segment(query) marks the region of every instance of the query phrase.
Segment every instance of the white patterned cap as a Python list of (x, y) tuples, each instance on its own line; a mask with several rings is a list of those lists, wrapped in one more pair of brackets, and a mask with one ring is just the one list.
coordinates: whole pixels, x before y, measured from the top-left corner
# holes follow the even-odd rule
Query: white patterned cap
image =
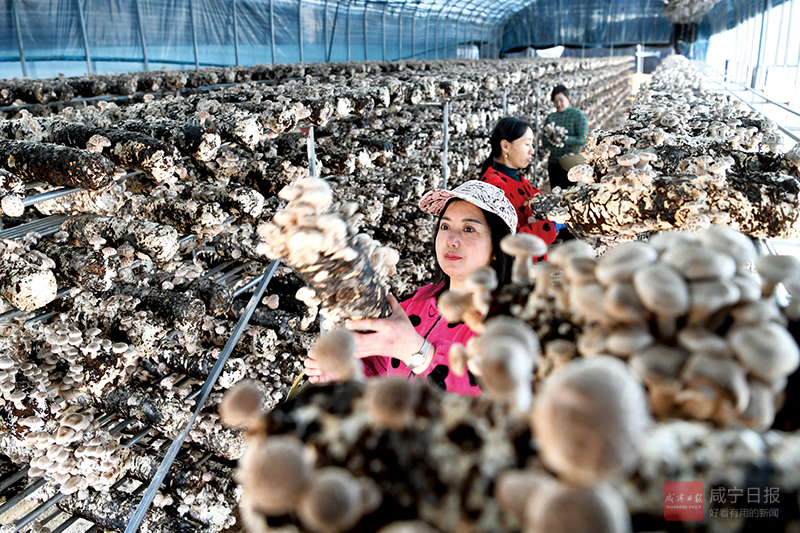
[(509, 228), (511, 234), (516, 232), (518, 220), (516, 211), (511, 203), (506, 197), (504, 191), (498, 187), (478, 180), (470, 180), (450, 191), (441, 189), (430, 191), (423, 196), (419, 203), (419, 207), (424, 211), (435, 216), (440, 216), (444, 210), (448, 201), (454, 197), (468, 202), (486, 211), (494, 214), (501, 218)]

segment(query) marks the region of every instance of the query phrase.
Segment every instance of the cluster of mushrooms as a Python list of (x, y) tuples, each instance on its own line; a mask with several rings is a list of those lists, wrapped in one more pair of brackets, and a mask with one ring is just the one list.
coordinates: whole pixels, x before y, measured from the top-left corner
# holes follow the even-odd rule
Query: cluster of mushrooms
[[(598, 260), (591, 246), (576, 240), (553, 248), (546, 263), (531, 263), (545, 244), (534, 236), (519, 234), (503, 239), (502, 249), (515, 256), (513, 283), (500, 287), (487, 268), (472, 273), (466, 291), (447, 291), (439, 297), (440, 310), (449, 322), (466, 322), (480, 335), (449, 352), (453, 372), (471, 371), (485, 392), (485, 398), (465, 398), (433, 391), (420, 380), (376, 379), (364, 381), (348, 330), (334, 329), (320, 337), (315, 356), (324, 371), (339, 377), (340, 382), (308, 387), (289, 402), (266, 411), (262, 394), (251, 384), (242, 383), (228, 392), (219, 407), (223, 423), (247, 428), (247, 454), (240, 463), (238, 477), (245, 491), (243, 505), (249, 531), (295, 530), (334, 533), (363, 528), (385, 531), (406, 527), (416, 531), (632, 531), (632, 513), (656, 516), (663, 511), (662, 485), (678, 472), (706, 483), (703, 499), (710, 510), (712, 486), (748, 483), (752, 461), (767, 463), (771, 473), (760, 481), (797, 495), (796, 463), (789, 456), (800, 444), (796, 435), (769, 429), (785, 398), (787, 378), (800, 367), (800, 349), (786, 326), (800, 315), (795, 298), (786, 306), (776, 304), (776, 285), (797, 296), (800, 261), (790, 256), (758, 255), (750, 238), (729, 228), (716, 225), (698, 235), (687, 232), (660, 233), (647, 242), (621, 243)], [(328, 489), (342, 495), (334, 509), (317, 500)]]

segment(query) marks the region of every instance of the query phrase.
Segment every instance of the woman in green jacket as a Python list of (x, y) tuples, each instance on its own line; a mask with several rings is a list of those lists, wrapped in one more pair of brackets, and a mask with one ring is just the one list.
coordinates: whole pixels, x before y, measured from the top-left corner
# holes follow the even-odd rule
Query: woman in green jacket
[(545, 128), (549, 124), (566, 129), (566, 133), (557, 137), (562, 143), (554, 143), (546, 134), (541, 136), (543, 146), (550, 149), (550, 155), (548, 161), (548, 169), (551, 189), (558, 187), (564, 189), (569, 188), (572, 184), (567, 177), (567, 172), (560, 164), (558, 160), (565, 155), (578, 154), (585, 142), (588, 134), (588, 122), (583, 112), (576, 108), (570, 107), (569, 92), (564, 85), (556, 85), (551, 94), (551, 99), (557, 111), (549, 114), (545, 121)]

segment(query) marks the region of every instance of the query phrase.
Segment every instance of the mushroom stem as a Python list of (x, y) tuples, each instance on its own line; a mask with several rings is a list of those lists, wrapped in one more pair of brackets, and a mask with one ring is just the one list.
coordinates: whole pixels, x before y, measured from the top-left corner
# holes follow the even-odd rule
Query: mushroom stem
[(660, 336), (667, 340), (674, 339), (677, 331), (677, 318), (673, 316), (661, 314), (655, 314), (656, 318), (657, 326)]

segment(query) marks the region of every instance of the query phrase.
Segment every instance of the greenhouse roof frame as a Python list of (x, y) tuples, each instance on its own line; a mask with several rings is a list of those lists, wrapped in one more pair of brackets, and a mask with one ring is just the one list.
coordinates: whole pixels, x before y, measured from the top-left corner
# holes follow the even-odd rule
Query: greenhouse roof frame
[[(354, 0), (358, 3), (367, 5), (371, 7), (381, 7), (386, 6), (396, 13), (407, 10), (410, 6), (414, 6), (414, 11), (424, 13), (428, 11), (435, 12), (446, 11), (448, 16), (458, 14), (458, 19), (470, 14), (473, 20), (479, 18), (483, 23), (491, 25), (503, 24), (514, 14), (541, 0), (504, 1), (498, 5), (497, 0), (370, 0)], [(324, 4), (324, 0), (314, 0), (319, 4)]]
[[(785, 0), (669, 0), (670, 16), (665, 15), (664, 0), (403, 0), (134, 0), (0, 0), (0, 77), (51, 77), (64, 72), (66, 76), (156, 69), (288, 63), (461, 58), (493, 58), (516, 54), (534, 55), (533, 50), (561, 46), (589, 53), (633, 53), (634, 46), (690, 47), (692, 57), (702, 57), (709, 36), (728, 29)], [(699, 1), (709, 12), (696, 8)]]

